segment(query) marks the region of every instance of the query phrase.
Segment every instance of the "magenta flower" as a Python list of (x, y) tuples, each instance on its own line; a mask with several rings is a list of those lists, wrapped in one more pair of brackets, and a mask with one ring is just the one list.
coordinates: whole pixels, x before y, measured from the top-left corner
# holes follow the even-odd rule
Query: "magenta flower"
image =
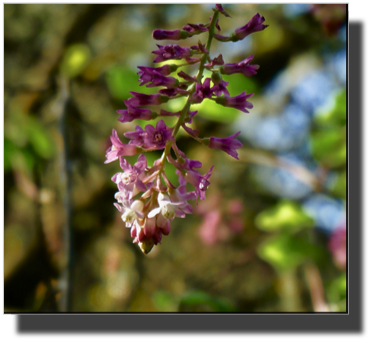
[(196, 82), (196, 79), (193, 77), (182, 71), (178, 72), (177, 75), (183, 79), (184, 79), (188, 82)]
[(151, 125), (145, 125), (146, 135), (144, 141), (144, 148), (151, 149), (149, 148), (161, 149), (165, 148), (166, 142), (174, 139), (172, 135), (172, 129), (167, 127), (164, 121), (160, 120), (155, 127)]
[(152, 71), (154, 71), (158, 72), (162, 75), (166, 76), (173, 72), (177, 70), (178, 67), (175, 65), (163, 65), (165, 66), (155, 68), (153, 67), (146, 67), (140, 66), (137, 68), (141, 70), (136, 74), (140, 75), (139, 81), (141, 82), (140, 85), (141, 86), (151, 81), (151, 75)]
[(211, 78), (214, 84), (214, 85), (211, 89), (211, 90), (216, 96), (220, 96), (223, 94), (228, 95), (229, 97), (229, 92), (226, 87), (229, 83), (225, 81), (223, 81), (221, 76), (219, 73), (215, 72), (214, 71), (211, 77)]
[(124, 158), (120, 157), (120, 165), (124, 172), (115, 174), (112, 178), (112, 181), (118, 185), (119, 191), (114, 197), (120, 202), (120, 200), (124, 200), (126, 196), (130, 198), (134, 196), (140, 191), (145, 191), (148, 189), (142, 181), (145, 177), (145, 170), (147, 167), (147, 161), (145, 155), (140, 155), (137, 162), (132, 167)]
[(205, 200), (205, 192), (210, 184), (208, 180), (210, 177), (212, 173), (214, 166), (212, 166), (208, 172), (203, 176), (197, 171), (193, 170), (189, 170), (185, 175), (185, 178), (188, 183), (192, 184), (195, 188), (196, 195), (202, 200)]
[(227, 17), (231, 17), (223, 8), (221, 5), (222, 4), (216, 4), (216, 8), (215, 6), (216, 10), (217, 10), (223, 14), (223, 15)]
[(123, 144), (120, 140), (116, 131), (113, 128), (111, 137), (110, 138), (112, 145), (107, 151), (106, 154), (107, 161), (106, 159), (105, 163), (109, 163), (114, 161), (118, 159), (119, 157), (124, 156), (132, 156), (139, 152), (139, 150), (135, 145), (128, 143), (130, 144)]
[(159, 49), (160, 50), (158, 50), (151, 52), (157, 55), (153, 62), (156, 63), (164, 61), (171, 59), (180, 59), (187, 58), (191, 57), (192, 53), (191, 49), (187, 47), (180, 47), (179, 45), (173, 44), (175, 45), (169, 45), (163, 46), (157, 45)]
[(254, 56), (253, 54), (240, 62), (236, 63), (231, 63), (223, 65), (225, 66), (220, 67), (220, 73), (228, 75), (236, 73), (241, 73), (248, 77), (257, 74), (256, 70), (258, 70), (260, 66), (256, 64), (252, 65), (249, 65), (252, 60), (253, 60)]
[(216, 97), (215, 102), (223, 106), (235, 108), (246, 113), (249, 113), (247, 109), (245, 108), (253, 108), (253, 104), (247, 101), (246, 99), (254, 95), (253, 93), (251, 94), (246, 95), (244, 90), (244, 92), (239, 95), (235, 97), (226, 96)]
[(210, 83), (211, 79), (210, 78), (206, 78), (203, 83), (204, 84), (196, 83), (196, 88), (194, 94), (193, 94), (191, 99), (194, 104), (199, 103), (200, 103), (206, 98), (211, 98), (212, 94), (212, 90), (210, 88)]
[(188, 23), (187, 26), (183, 26), (183, 30), (187, 31), (191, 36), (194, 35), (199, 34), (203, 32), (206, 32), (210, 29), (203, 24), (192, 24)]
[[(140, 86), (148, 83), (151, 82), (147, 87), (163, 86), (170, 88), (174, 87), (178, 85), (178, 80), (172, 77), (167, 77), (165, 73), (167, 73), (168, 69), (162, 70), (163, 73), (162, 73), (154, 68), (144, 67), (137, 67), (141, 69), (137, 74), (141, 75), (140, 79), (138, 80), (142, 83), (140, 83)], [(170, 67), (169, 65), (165, 66), (168, 67), (170, 72)]]
[(186, 31), (176, 30), (165, 30), (157, 29), (153, 31), (152, 36), (155, 40), (178, 40), (187, 38), (189, 35)]
[(135, 96), (132, 98), (128, 99), (125, 103), (128, 107), (131, 106), (137, 108), (135, 107), (150, 105), (159, 105), (167, 102), (169, 98), (165, 95), (157, 94), (153, 94), (149, 95), (135, 92), (130, 92)]
[(240, 133), (240, 131), (228, 137), (224, 138), (209, 137), (209, 141), (208, 146), (211, 148), (216, 149), (220, 149), (224, 151), (228, 154), (236, 159), (239, 159), (238, 154), (236, 150), (242, 147), (243, 146), (241, 142), (239, 140), (235, 139)]
[(232, 37), (234, 41), (238, 41), (244, 39), (244, 38), (252, 33), (264, 30), (265, 28), (269, 26), (270, 25), (264, 25), (265, 18), (257, 13), (246, 25), (240, 28), (236, 29)]
[(131, 131), (124, 133), (124, 136), (130, 139), (131, 140), (129, 143), (136, 146), (144, 146), (144, 141), (146, 134), (144, 130), (138, 125), (135, 126), (135, 131)]
[(175, 88), (171, 88), (163, 89), (159, 90), (159, 93), (165, 95), (169, 97), (174, 97), (178, 95), (187, 95), (189, 92), (186, 90), (181, 89), (177, 87)]
[(118, 121), (125, 123), (126, 122), (130, 122), (136, 119), (138, 119), (148, 121), (154, 119), (158, 116), (157, 113), (151, 111), (151, 110), (147, 109), (135, 108), (131, 106), (130, 105), (128, 110), (117, 110), (116, 112), (121, 115), (118, 119)]
[(204, 67), (208, 68), (212, 68), (216, 65), (222, 65), (224, 64), (224, 60), (223, 59), (222, 54), (219, 54), (219, 56), (213, 59), (212, 59), (210, 63), (204, 65)]
[(190, 49), (201, 53), (207, 53), (207, 54), (209, 53), (207, 49), (206, 50), (206, 45), (201, 43), (199, 40), (198, 45), (199, 46), (191, 46)]
[(186, 201), (188, 200), (192, 200), (196, 199), (196, 193), (195, 191), (187, 192), (186, 188), (187, 182), (183, 175), (179, 172), (181, 171), (176, 170), (176, 174), (178, 175), (179, 186), (177, 189), (173, 189), (169, 188), (169, 195), (172, 202), (182, 202), (181, 209), (185, 214), (189, 214), (193, 213), (193, 209), (191, 205)]
[(146, 86), (149, 87), (164, 86), (168, 88), (173, 88), (177, 86), (178, 86), (179, 83), (178, 80), (173, 77), (167, 77), (157, 72), (153, 71), (151, 79), (151, 83)]

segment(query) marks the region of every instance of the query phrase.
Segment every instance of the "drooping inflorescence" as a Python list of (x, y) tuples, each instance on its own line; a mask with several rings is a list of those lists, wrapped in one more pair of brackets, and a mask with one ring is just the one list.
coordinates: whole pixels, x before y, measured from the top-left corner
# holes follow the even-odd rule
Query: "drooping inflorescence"
[[(227, 86), (228, 82), (223, 80), (223, 76), (238, 73), (248, 76), (257, 75), (258, 65), (252, 63), (253, 55), (237, 63), (224, 63), (222, 53), (211, 59), (210, 51), (213, 38), (222, 42), (235, 42), (243, 39), (250, 34), (264, 29), (269, 25), (263, 25), (264, 18), (257, 14), (244, 26), (238, 29), (228, 37), (216, 33), (221, 31), (218, 18), (219, 14), (230, 17), (221, 5), (216, 5), (210, 22), (206, 24), (188, 24), (181, 30), (164, 30), (158, 29), (153, 31), (153, 38), (157, 40), (172, 40), (177, 41), (208, 32), (208, 38), (206, 44), (200, 42), (190, 47), (182, 47), (176, 44), (162, 46), (157, 44), (158, 50), (151, 52), (156, 55), (152, 63), (160, 63), (169, 60), (182, 60), (179, 65), (167, 64), (157, 67), (139, 67), (140, 84), (149, 87), (162, 87), (157, 94), (148, 95), (136, 92), (130, 92), (134, 96), (124, 102), (127, 109), (118, 110), (120, 123), (130, 122), (136, 119), (149, 121), (161, 117), (177, 116), (178, 120), (173, 127), (168, 127), (162, 118), (154, 125), (147, 124), (144, 129), (137, 125), (134, 130), (123, 134), (130, 142), (123, 143), (114, 129), (111, 136), (112, 145), (107, 151), (105, 164), (119, 159), (122, 171), (111, 178), (118, 188), (115, 206), (120, 211), (122, 220), (129, 229), (134, 243), (138, 243), (142, 251), (146, 254), (150, 252), (153, 246), (161, 242), (162, 236), (170, 234), (171, 222), (176, 217), (184, 218), (186, 214), (190, 214), (194, 211), (188, 200), (205, 200), (205, 192), (210, 184), (209, 180), (213, 169), (213, 165), (204, 176), (197, 170), (203, 166), (201, 162), (189, 159), (177, 146), (176, 136), (180, 127), (199, 142), (211, 148), (222, 150), (238, 160), (237, 149), (243, 146), (236, 138), (240, 132), (234, 134), (226, 138), (199, 138), (199, 132), (186, 125), (193, 121), (197, 111), (190, 111), (192, 105), (198, 104), (207, 99), (226, 107), (231, 107), (246, 113), (254, 106), (247, 99), (254, 95), (244, 92), (234, 97), (230, 96)], [(187, 101), (182, 110), (178, 112), (170, 112), (163, 109), (153, 111), (146, 106), (158, 106), (181, 97), (186, 97)], [(169, 180), (165, 172), (166, 161), (175, 167), (179, 184), (178, 188)], [(154, 162), (153, 167), (148, 167), (144, 152), (163, 150), (162, 157)], [(181, 70), (181, 67), (198, 66), (198, 73), (194, 76)], [(124, 157), (140, 154), (137, 161), (132, 167)], [(202, 79), (205, 70), (212, 72), (211, 78)], [(187, 182), (194, 187), (194, 191), (187, 191)], [(176, 73), (180, 81), (169, 74)]]

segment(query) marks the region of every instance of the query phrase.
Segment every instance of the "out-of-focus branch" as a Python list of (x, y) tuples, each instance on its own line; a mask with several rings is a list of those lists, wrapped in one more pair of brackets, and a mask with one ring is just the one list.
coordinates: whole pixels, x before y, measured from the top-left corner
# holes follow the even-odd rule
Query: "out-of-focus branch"
[(310, 291), (313, 308), (315, 312), (330, 312), (329, 308), (325, 300), (324, 293), (323, 283), (319, 272), (317, 268), (311, 264), (307, 264), (304, 269), (307, 281)]
[(69, 86), (68, 79), (64, 77), (60, 77), (60, 83), (61, 107), (58, 119), (59, 131), (62, 138), (62, 147), (60, 147), (59, 158), (59, 186), (63, 207), (62, 231), (63, 243), (63, 247), (65, 260), (59, 284), (60, 293), (59, 308), (61, 312), (66, 312), (70, 310), (71, 303), (72, 289), (73, 261), (73, 241), (71, 227), (71, 186), (70, 171), (71, 169), (68, 154), (68, 146), (67, 133), (68, 127), (67, 120), (69, 97)]
[(304, 167), (288, 160), (285, 158), (279, 157), (271, 153), (263, 151), (250, 149), (239, 149), (239, 157), (240, 161), (252, 163), (274, 167), (279, 168), (286, 170), (295, 176), (299, 180), (309, 186), (316, 191), (320, 191), (322, 188), (322, 184), (325, 176), (325, 172), (322, 172), (321, 177), (318, 177), (313, 173)]

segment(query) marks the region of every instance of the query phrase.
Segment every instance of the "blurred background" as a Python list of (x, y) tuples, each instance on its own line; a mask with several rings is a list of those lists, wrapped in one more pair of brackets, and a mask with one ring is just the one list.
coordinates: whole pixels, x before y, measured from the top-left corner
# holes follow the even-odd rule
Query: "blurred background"
[[(222, 53), (226, 63), (238, 62), (252, 54), (260, 68), (257, 75), (248, 78), (240, 74), (225, 77), (232, 97), (244, 91), (256, 93), (250, 100), (255, 107), (247, 114), (206, 101), (193, 108), (199, 111), (193, 126), (204, 136), (226, 137), (239, 130), (244, 147), (239, 151), (239, 162), (222, 152), (208, 149), (181, 132), (178, 144), (189, 158), (203, 161), (202, 175), (215, 163), (206, 200), (194, 206), (195, 214), (173, 221), (171, 233), (147, 257), (134, 244), (113, 202), (117, 189), (110, 177), (121, 169), (117, 161), (105, 166), (105, 151), (110, 145), (109, 135), (114, 127), (120, 135), (138, 124), (144, 126), (147, 122), (119, 123), (115, 111), (124, 108), (123, 100), (131, 96), (130, 91), (157, 93), (156, 88), (138, 87), (137, 65), (152, 66), (156, 43), (150, 35), (155, 28), (178, 29), (188, 23), (207, 23), (212, 11), (212, 4), (189, 5), (4, 4), (4, 291), (6, 312), (283, 312), (346, 312), (346, 5), (255, 5), (249, 4), (223, 5), (232, 18), (219, 17), (223, 35), (227, 35), (245, 24), (258, 12), (265, 17), (268, 28), (236, 43), (213, 42), (211, 57)], [(206, 41), (207, 35), (203, 34), (179, 43), (186, 46)], [(184, 102), (170, 101), (169, 110), (180, 110)], [(147, 161), (151, 163), (161, 155), (151, 153)], [(169, 176), (175, 181), (175, 171), (169, 169)]]

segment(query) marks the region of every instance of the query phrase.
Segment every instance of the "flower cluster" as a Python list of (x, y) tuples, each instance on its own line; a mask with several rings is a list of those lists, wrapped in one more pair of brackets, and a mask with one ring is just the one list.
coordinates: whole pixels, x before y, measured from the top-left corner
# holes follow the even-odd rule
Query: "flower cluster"
[[(221, 31), (218, 18), (220, 14), (230, 17), (221, 5), (216, 5), (209, 23), (203, 24), (187, 24), (180, 30), (164, 30), (158, 29), (153, 31), (153, 38), (157, 40), (169, 40), (178, 41), (208, 32), (208, 39), (205, 45), (200, 41), (192, 47), (182, 47), (176, 44), (158, 45), (158, 50), (151, 52), (156, 55), (152, 63), (160, 63), (169, 60), (182, 61), (177, 64), (166, 64), (155, 67), (138, 66), (139, 83), (148, 87), (161, 87), (156, 94), (148, 95), (131, 91), (132, 97), (124, 101), (126, 109), (118, 110), (120, 123), (131, 122), (136, 119), (150, 121), (157, 118), (174, 116), (179, 118), (173, 127), (168, 127), (162, 118), (154, 125), (148, 124), (143, 128), (137, 125), (134, 130), (123, 134), (130, 141), (123, 143), (114, 129), (111, 136), (111, 147), (107, 150), (105, 164), (119, 159), (122, 171), (112, 177), (112, 181), (117, 185), (118, 191), (115, 195), (115, 206), (120, 211), (122, 219), (130, 230), (131, 236), (145, 254), (149, 253), (153, 246), (161, 242), (162, 236), (170, 233), (171, 221), (177, 217), (182, 218), (194, 211), (189, 200), (204, 200), (214, 165), (203, 175), (199, 170), (202, 166), (202, 162), (190, 159), (177, 147), (176, 136), (181, 127), (192, 137), (199, 142), (211, 148), (221, 150), (238, 160), (238, 150), (243, 144), (236, 138), (240, 132), (225, 138), (210, 137), (200, 139), (198, 131), (186, 125), (192, 122), (198, 111), (190, 111), (192, 105), (198, 104), (205, 100), (211, 100), (223, 106), (234, 108), (246, 113), (254, 106), (247, 100), (254, 95), (243, 93), (234, 97), (229, 94), (227, 81), (223, 80), (223, 75), (230, 75), (238, 73), (248, 76), (257, 75), (258, 65), (252, 63), (253, 55), (237, 63), (224, 63), (222, 53), (211, 59), (210, 50), (213, 39), (225, 42), (237, 42), (252, 33), (265, 29), (268, 25), (262, 25), (265, 19), (257, 14), (244, 26), (236, 30), (229, 38), (216, 33)], [(181, 111), (173, 112), (162, 109), (146, 108), (152, 106), (157, 107), (181, 97), (187, 97), (186, 103)], [(170, 181), (165, 172), (165, 163), (174, 165), (178, 179), (177, 186)], [(144, 152), (163, 150), (162, 156), (149, 167)], [(179, 69), (195, 65), (199, 68), (196, 76)], [(132, 166), (124, 157), (139, 155), (136, 163)], [(204, 79), (204, 71), (209, 71), (212, 75)], [(193, 186), (193, 190), (188, 191), (187, 186)], [(170, 75), (176, 72), (177, 78)]]

